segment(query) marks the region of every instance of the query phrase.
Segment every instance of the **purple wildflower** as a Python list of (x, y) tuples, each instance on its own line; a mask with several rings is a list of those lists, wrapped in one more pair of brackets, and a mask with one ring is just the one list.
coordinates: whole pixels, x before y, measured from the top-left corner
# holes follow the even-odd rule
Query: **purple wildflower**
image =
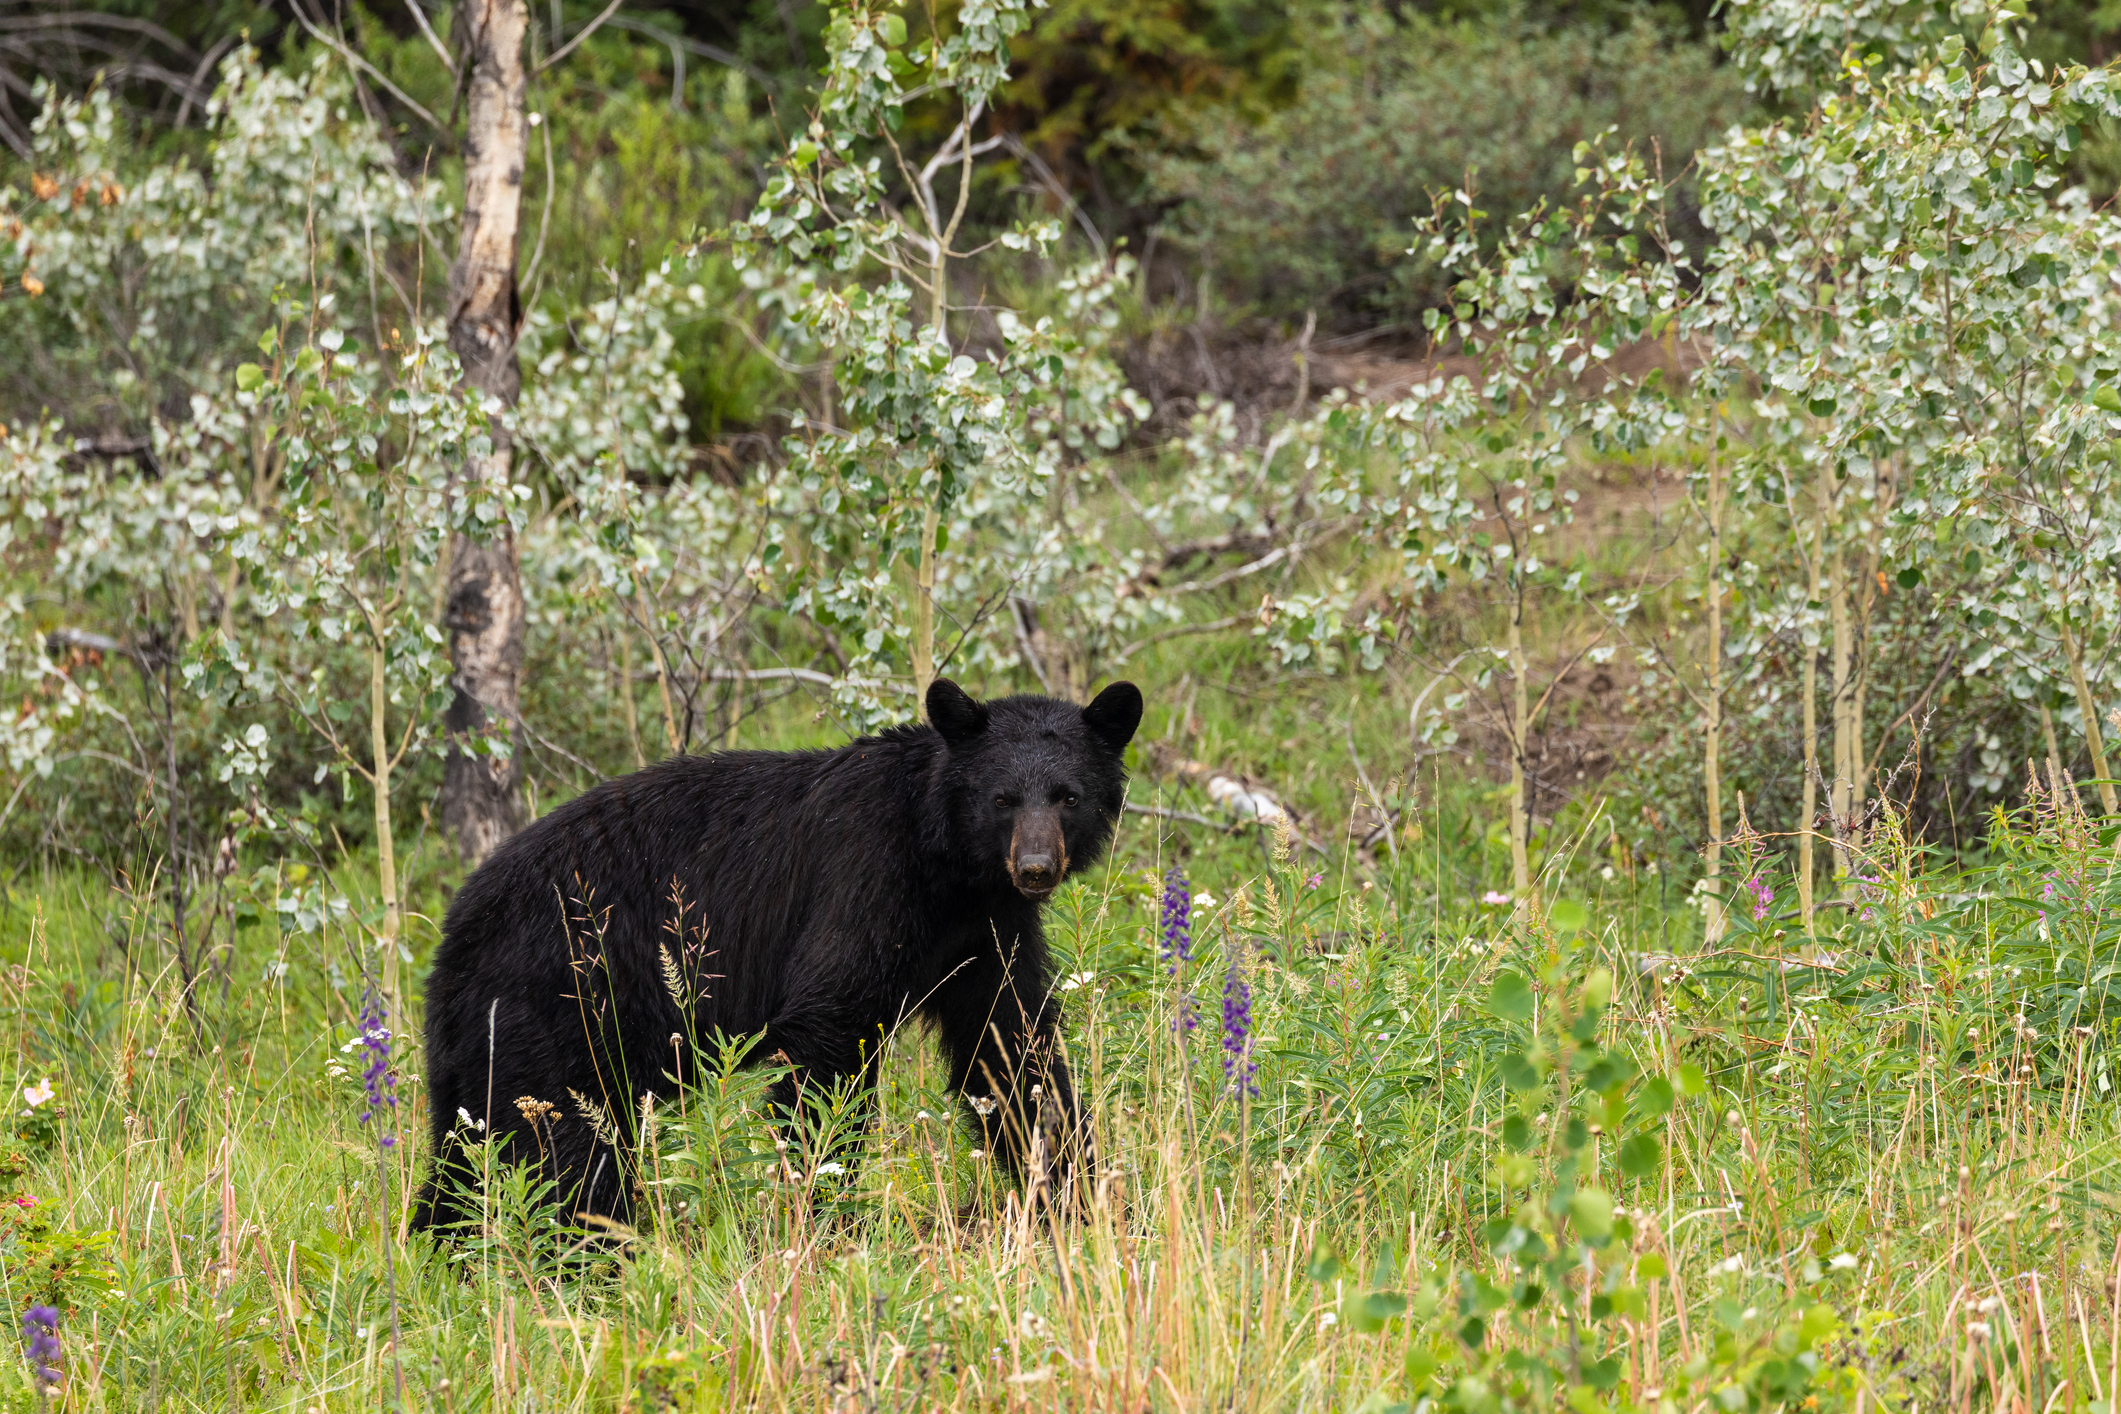
[[(1179, 976), (1182, 966), (1192, 960), (1191, 916), (1193, 897), (1190, 887), (1179, 867), (1173, 866), (1166, 876), (1162, 905), (1163, 934), (1162, 951), (1169, 974)], [(1196, 1009), (1189, 988), (1182, 987), (1176, 1024), (1182, 1032), (1191, 1032), (1197, 1025)]]
[(32, 1304), (27, 1310), (22, 1325), (27, 1358), (31, 1366), (33, 1379), (41, 1396), (47, 1395), (61, 1383), (62, 1376), (57, 1363), (61, 1358), (62, 1346), (57, 1330), (61, 1317), (56, 1307)]
[(1323, 886), (1324, 876), (1321, 871), (1312, 873), (1305, 881), (1305, 887), (1310, 890), (1316, 890)]
[(1769, 915), (1774, 898), (1774, 893), (1763, 877), (1756, 876), (1746, 882), (1746, 886), (1752, 893), (1754, 897), (1752, 912), (1753, 919), (1757, 922), (1765, 920)]
[[(392, 1035), (385, 1024), (386, 1012), (381, 999), (370, 993), (366, 999), (359, 1025), (359, 1042), (369, 1058), (363, 1077), (368, 1107), (360, 1117), (364, 1125), (381, 1110), (396, 1108), (395, 1077), (390, 1068)], [(383, 1148), (395, 1147), (395, 1135), (385, 1134), (380, 1141)]]
[(1250, 988), (1244, 974), (1242, 951), (1240, 947), (1232, 951), (1225, 978), (1222, 1003), (1224, 1070), (1226, 1082), (1242, 1093), (1258, 1094), (1255, 1078), (1257, 1063), (1251, 1052)]
[(1176, 976), (1181, 964), (1191, 961), (1190, 917), (1192, 905), (1192, 892), (1180, 868), (1175, 865), (1166, 875), (1164, 892), (1162, 897), (1163, 953), (1169, 971)]

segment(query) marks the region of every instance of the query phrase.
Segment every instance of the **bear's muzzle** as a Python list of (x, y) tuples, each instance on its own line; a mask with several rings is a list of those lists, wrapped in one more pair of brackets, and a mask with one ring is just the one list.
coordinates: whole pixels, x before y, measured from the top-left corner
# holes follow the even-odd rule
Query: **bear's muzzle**
[(1046, 808), (1020, 811), (1015, 819), (1008, 864), (1011, 881), (1021, 894), (1034, 901), (1042, 901), (1056, 889), (1066, 873), (1068, 862), (1065, 838), (1057, 811)]

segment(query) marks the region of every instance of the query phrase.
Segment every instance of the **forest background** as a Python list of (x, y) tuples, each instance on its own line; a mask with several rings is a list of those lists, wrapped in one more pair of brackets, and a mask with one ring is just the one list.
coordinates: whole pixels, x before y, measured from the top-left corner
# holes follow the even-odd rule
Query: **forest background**
[[(518, 251), (520, 421), (505, 532), (513, 621), (468, 637), (450, 603), (483, 541), (441, 467), (423, 543), (440, 655), (390, 638), (420, 615), (372, 624), (401, 739), (379, 758), (359, 737), (370, 664), (339, 622), (361, 593), (331, 560), (359, 548), (307, 539), (308, 613), (267, 593), (254, 637), (236, 622), (284, 474), (250, 378), (288, 354), (273, 332), (327, 309), (374, 357), (460, 337), (444, 316), (465, 183), (466, 76), (424, 11), (215, 6), (17, 12), (2, 95), (12, 248), (0, 415), (13, 434), (17, 591), (9, 867), (69, 859), (190, 889), (227, 875), (253, 826), (376, 849), (376, 808), (354, 785), (395, 760), (395, 822), (448, 818), (459, 858), (472, 861), (535, 806), (664, 752), (746, 741), (829, 740), (900, 716), (934, 668), (1072, 694), (1130, 665), (1172, 669), (1156, 772), (1175, 762), (1264, 788), (1329, 834), (1347, 812), (1337, 755), (1311, 742), (1401, 719), (1410, 730), (1367, 773), (1380, 788), (1435, 756), (1513, 775), (1491, 824), (1510, 877), (1469, 870), (1457, 893), (1529, 887), (1531, 837), (1597, 800), (1614, 859), (1662, 862), (1682, 892), (1713, 862), (1741, 793), (1759, 826), (1810, 852), (1799, 647), (1813, 648), (1842, 755), (1810, 783), (1852, 819), (1881, 767), (1905, 758), (1911, 830), (1957, 851), (1978, 845), (1983, 810), (2021, 798), (2028, 758), (2103, 775), (2096, 696), (2109, 669), (2105, 622), (2077, 626), (2076, 676), (2044, 668), (2056, 628), (2000, 648), (1930, 631), (1951, 595), (1851, 521), (1844, 575), (1807, 552), (1803, 517), (1748, 530), (1746, 486), (1712, 516), (1698, 448), (1676, 459), (1641, 437), (1429, 479), (1426, 510), (1319, 476), (1341, 403), (1385, 410), (1438, 377), (1480, 371), (1448, 264), (1417, 233), (1457, 191), (1475, 249), (1492, 254), (1514, 214), (1582, 200), (1586, 143), (1633, 155), (1659, 183), (1658, 238), (1682, 261), (1710, 251), (1692, 155), (1737, 126), (1799, 117), (1815, 90), (1729, 54), (1786, 19), (1769, 8), (1735, 31), (1708, 6), (1061, 5), (1001, 14), (1007, 72), (931, 82), (899, 108), (939, 227), (958, 206), (940, 294), (897, 276), (925, 236), (880, 230), (923, 207), (904, 163), (827, 224), (830, 259), (775, 263), (801, 146), (833, 38), (827, 8), (779, 1), (746, 9), (526, 11), (530, 79)], [(2101, 62), (2121, 23), (2100, 6), (2053, 6), (2023, 36), (2033, 63)], [(1601, 347), (1591, 384), (1689, 374), (1704, 345), (1635, 333)], [(2121, 149), (2095, 114), (2055, 174), (2100, 204), (2121, 178)], [(503, 782), (476, 828), (444, 767), (471, 723)], [(968, 365), (848, 374), (924, 322)], [(1278, 726), (1204, 744), (1201, 690)], [(983, 397), (986, 424), (940, 457), (907, 393), (946, 423)], [(912, 319), (821, 304), (819, 278), (837, 290), (894, 290)], [(1921, 8), (1862, 5), (1848, 32), (1917, 33)], [(944, 388), (974, 363), (1022, 385)], [(465, 655), (526, 654), (488, 684)], [(872, 475), (882, 418), (905, 466)], [(307, 143), (257, 141), (299, 108)], [(162, 440), (185, 444), (193, 477), (168, 478)], [(1548, 535), (1530, 574), (1489, 572)], [(396, 378), (379, 362), (357, 395), (380, 399)], [(1044, 344), (1001, 358), (1040, 319)], [(1566, 302), (1576, 271), (1542, 269)]]
[[(2121, 1255), (2111, 1247), (2116, 654), (2120, 647), (2120, 108), (2110, 71), (2121, 6), (1976, 0), (1543, 5), (1303, 3), (620, 4), (0, 4), (0, 918), (12, 1138), (0, 1153), (0, 1277), (25, 1322), (17, 1404), (561, 1402), (1146, 1407), (1760, 1408), (1855, 1404), (2104, 1409), (2121, 1373)], [(417, 1171), (419, 981), (454, 883), (505, 835), (587, 785), (681, 751), (827, 745), (908, 717), (939, 673), (984, 694), (1140, 681), (1149, 699), (1116, 855), (1052, 909), (1070, 1035), (1124, 1195), (1060, 1247), (963, 1141), (919, 1037), (903, 1037), (860, 1176), (786, 1152), (736, 1076), (621, 1124), (647, 1201), (628, 1264), (555, 1242), (535, 1191), (495, 1175), (480, 1236), (454, 1258), (406, 1240), (403, 1202)], [(864, 1120), (853, 1106), (815, 1115), (817, 1144)]]

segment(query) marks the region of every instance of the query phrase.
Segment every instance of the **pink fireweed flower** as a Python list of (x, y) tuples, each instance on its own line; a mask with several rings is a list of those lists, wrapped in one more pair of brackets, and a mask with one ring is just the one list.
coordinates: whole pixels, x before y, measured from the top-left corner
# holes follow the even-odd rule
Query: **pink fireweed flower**
[(1746, 887), (1753, 893), (1752, 917), (1757, 922), (1765, 920), (1769, 915), (1774, 898), (1773, 890), (1763, 878), (1757, 876), (1747, 881)]
[(1481, 899), (1482, 904), (1488, 906), (1499, 906), (1506, 905), (1511, 902), (1510, 895), (1494, 890), (1488, 890)]

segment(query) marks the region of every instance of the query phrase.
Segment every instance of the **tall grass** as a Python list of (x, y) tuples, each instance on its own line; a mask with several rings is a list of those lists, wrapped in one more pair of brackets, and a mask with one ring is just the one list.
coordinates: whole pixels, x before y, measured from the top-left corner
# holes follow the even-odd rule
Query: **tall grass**
[[(197, 1030), (154, 946), (152, 905), (99, 907), (57, 878), (12, 899), (5, 940), (10, 1149), (0, 1227), (0, 1290), (17, 1319), (32, 1302), (61, 1307), (61, 1407), (333, 1410), (398, 1405), (423, 1408), (1383, 1410), (1427, 1400), (1455, 1408), (2110, 1410), (2121, 1360), (2121, 1247), (2114, 1215), (2114, 832), (2093, 827), (2064, 783), (2048, 783), (2020, 815), (1995, 817), (1986, 864), (1950, 871), (1880, 825), (1847, 899), (1823, 901), (1815, 940), (1757, 837), (1728, 866), (1729, 928), (1710, 949), (1692, 907), (1663, 908), (1659, 880), (1553, 865), (1548, 916), (1529, 928), (1438, 883), (1436, 804), (1376, 863), (1290, 841), (1197, 838), (1183, 866), (1195, 892), (1191, 960), (1175, 971), (1162, 946), (1169, 824), (1129, 816), (1111, 864), (1066, 889), (1049, 914), (1067, 990), (1071, 1058), (1101, 1133), (1100, 1198), (1081, 1220), (1029, 1210), (956, 1121), (941, 1062), (918, 1030), (893, 1035), (859, 1163), (832, 1167), (865, 1115), (841, 1096), (787, 1149), (760, 1108), (765, 1076), (731, 1070), (642, 1116), (621, 1117), (643, 1188), (638, 1232), (582, 1235), (560, 1228), (520, 1171), (491, 1164), (481, 1233), (446, 1251), (404, 1234), (425, 1128), (417, 1046), (393, 1037), (400, 1103), (364, 1124), (358, 940), (329, 917), (293, 943), (263, 928), (240, 932), (227, 995), (204, 992)], [(1256, 1093), (1226, 1078), (1220, 1004), (1234, 958), (1248, 987)], [(36, 1407), (31, 1364), (11, 1360), (0, 1384), (8, 1408)]]

